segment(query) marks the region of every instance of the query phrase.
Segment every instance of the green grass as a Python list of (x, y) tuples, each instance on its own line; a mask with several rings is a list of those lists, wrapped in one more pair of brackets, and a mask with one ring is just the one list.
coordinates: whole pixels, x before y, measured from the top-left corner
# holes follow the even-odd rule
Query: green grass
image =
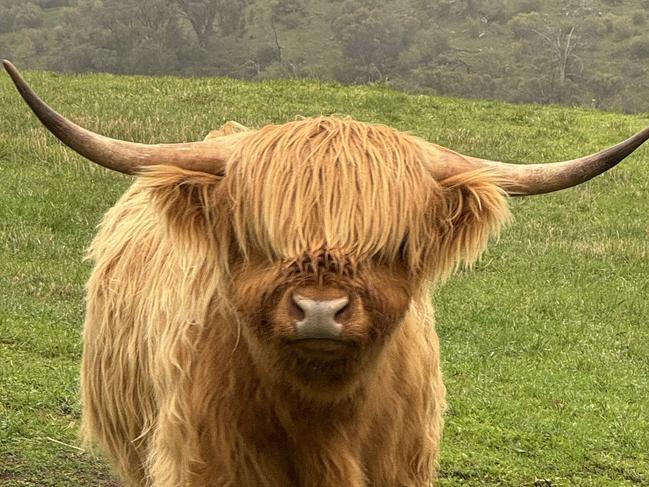
[[(649, 485), (649, 223), (649, 152), (643, 148), (617, 169), (579, 188), (555, 194), (511, 201), (515, 220), (472, 272), (457, 275), (435, 295), (449, 405), (441, 461), (441, 485), (582, 486)], [(90, 266), (81, 259), (102, 215), (128, 186), (130, 179), (91, 165), (53, 140), (28, 111), (5, 76), (0, 76), (0, 437), (0, 486), (114, 486), (103, 461), (72, 447), (78, 447), (78, 370), (84, 286)], [(303, 81), (243, 82), (220, 79), (122, 78), (108, 75), (66, 76), (31, 72), (26, 77), (53, 106), (80, 123), (110, 136), (146, 142), (197, 140), (231, 118), (251, 127), (294, 119), (297, 115), (344, 113), (361, 120), (386, 123), (466, 153), (510, 161), (541, 162), (569, 158), (594, 151), (622, 139), (649, 123), (649, 118), (558, 107), (523, 106), (406, 95), (380, 87), (347, 87)]]

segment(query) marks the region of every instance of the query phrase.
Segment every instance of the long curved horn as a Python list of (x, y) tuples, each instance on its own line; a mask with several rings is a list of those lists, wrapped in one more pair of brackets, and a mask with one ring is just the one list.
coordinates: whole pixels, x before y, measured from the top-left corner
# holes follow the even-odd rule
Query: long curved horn
[(171, 165), (185, 169), (220, 175), (224, 173), (226, 162), (230, 154), (230, 149), (224, 144), (213, 140), (201, 142), (149, 145), (113, 139), (94, 133), (75, 124), (53, 110), (29, 87), (13, 64), (7, 60), (3, 60), (3, 64), (20, 94), (46, 128), (60, 140), (75, 151), (92, 161), (109, 169), (128, 174), (134, 174), (142, 167), (158, 164)]
[(536, 164), (511, 164), (502, 162), (487, 160), (459, 154), (443, 147), (431, 144), (436, 152), (436, 158), (441, 164), (435, 165), (434, 170), (436, 179), (444, 179), (459, 173), (482, 168), (492, 170), (502, 182), (501, 186), (511, 196), (525, 196), (548, 193), (572, 187), (587, 181), (613, 167), (634, 151), (649, 138), (649, 127), (620, 143), (597, 153), (571, 160), (560, 162)]

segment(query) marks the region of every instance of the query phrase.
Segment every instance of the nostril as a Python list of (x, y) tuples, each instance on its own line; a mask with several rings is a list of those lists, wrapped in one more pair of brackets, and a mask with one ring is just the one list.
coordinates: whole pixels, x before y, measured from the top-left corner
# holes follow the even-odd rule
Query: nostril
[(351, 308), (349, 301), (348, 299), (347, 301), (341, 308), (336, 311), (334, 317), (335, 321), (341, 321), (345, 319), (349, 316)]
[(300, 302), (300, 298), (295, 295), (293, 295), (289, 303), (289, 311), (290, 315), (298, 321), (304, 320), (305, 316), (305, 309), (301, 306)]

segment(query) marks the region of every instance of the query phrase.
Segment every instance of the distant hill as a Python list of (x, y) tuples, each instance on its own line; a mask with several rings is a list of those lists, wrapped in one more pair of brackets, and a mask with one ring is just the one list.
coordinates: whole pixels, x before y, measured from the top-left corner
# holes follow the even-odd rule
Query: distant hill
[(283, 77), (332, 79), (344, 83), (384, 83), (411, 92), (506, 100), (516, 102), (557, 103), (631, 112), (649, 112), (649, 0), (358, 0), (352, 1), (302, 0), (3, 0), (0, 9), (0, 55), (14, 59), (18, 65), (29, 68), (77, 72), (94, 71), (134, 74), (174, 74), (261, 79)]

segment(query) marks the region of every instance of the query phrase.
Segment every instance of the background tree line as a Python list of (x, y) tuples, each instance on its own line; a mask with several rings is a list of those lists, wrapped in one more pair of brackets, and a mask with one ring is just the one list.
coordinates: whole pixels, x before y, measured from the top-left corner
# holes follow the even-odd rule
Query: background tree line
[(21, 67), (76, 72), (97, 71), (130, 74), (215, 75), (254, 79), (279, 77), (316, 78), (350, 83), (383, 82), (407, 91), (524, 102), (576, 104), (630, 112), (649, 111), (649, 0), (176, 0), (0, 0), (0, 55), (14, 59)]

